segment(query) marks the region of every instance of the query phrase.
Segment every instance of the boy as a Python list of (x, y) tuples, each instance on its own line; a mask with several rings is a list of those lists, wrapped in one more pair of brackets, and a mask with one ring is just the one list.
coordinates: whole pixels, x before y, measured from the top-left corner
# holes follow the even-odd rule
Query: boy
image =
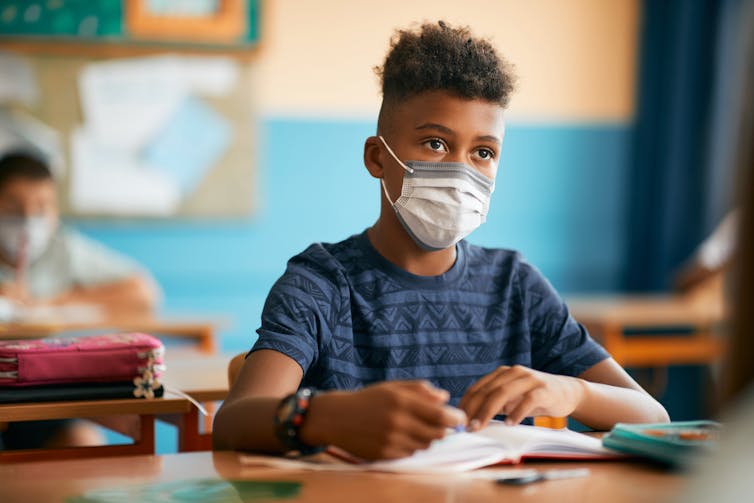
[(668, 421), (666, 411), (637, 385), (569, 315), (566, 307), (547, 282), (515, 252), (475, 247), (462, 239), (486, 219), (504, 133), (503, 111), (513, 87), (511, 73), (488, 42), (471, 37), (468, 28), (453, 28), (442, 22), (424, 25), (416, 32), (400, 31), (381, 69), (383, 99), (376, 135), (365, 141), (364, 162), (370, 174), (381, 181), (381, 215), (367, 231), (336, 244), (315, 244), (289, 262), (287, 270), (271, 290), (264, 308), (259, 336), (214, 423), (215, 447), (277, 452), (293, 449), (305, 453), (333, 444), (367, 460), (406, 457), (458, 425), (476, 430), (500, 414), (512, 425), (532, 415), (571, 416), (595, 429), (609, 429), (616, 421), (635, 422)]
[(15, 303), (31, 305), (62, 305), (76, 303), (96, 304), (110, 313), (152, 310), (158, 298), (156, 284), (144, 270), (131, 260), (104, 247), (71, 230), (60, 227), (55, 184), (51, 171), (42, 158), (28, 151), (17, 151), (5, 154), (0, 160), (0, 295)]
[[(132, 261), (60, 225), (54, 179), (49, 168), (42, 159), (31, 151), (7, 152), (0, 160), (0, 296), (13, 304), (35, 306), (86, 303), (97, 305), (110, 314), (152, 311), (158, 296), (155, 282), (144, 270)], [(0, 423), (0, 449), (22, 449), (101, 444), (103, 439), (99, 432), (85, 421), (43, 421)]]

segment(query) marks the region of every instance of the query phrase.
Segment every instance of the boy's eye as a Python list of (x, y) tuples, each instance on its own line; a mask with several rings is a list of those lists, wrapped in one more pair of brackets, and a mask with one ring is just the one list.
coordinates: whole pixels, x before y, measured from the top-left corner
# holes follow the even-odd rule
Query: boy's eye
[(441, 140), (437, 139), (430, 139), (425, 142), (425, 145), (429, 147), (431, 149), (439, 152), (443, 152), (447, 151), (444, 144)]
[(478, 157), (483, 160), (489, 160), (494, 158), (495, 154), (491, 150), (487, 149), (479, 149), (477, 152)]

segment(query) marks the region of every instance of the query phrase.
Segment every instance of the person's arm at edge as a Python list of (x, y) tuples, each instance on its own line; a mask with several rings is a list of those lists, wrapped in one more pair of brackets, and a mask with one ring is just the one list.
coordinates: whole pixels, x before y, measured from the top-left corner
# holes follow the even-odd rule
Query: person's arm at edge
[(127, 311), (152, 312), (157, 305), (159, 296), (156, 288), (151, 280), (138, 273), (120, 280), (89, 286), (78, 286), (66, 292), (51, 300), (53, 305), (62, 305), (80, 303), (89, 303), (98, 305), (109, 312)]
[(616, 422), (632, 423), (662, 423), (670, 421), (665, 408), (635, 382), (621, 366), (610, 357), (596, 364), (579, 375), (577, 379), (582, 389), (581, 398), (576, 408), (571, 415), (576, 420), (598, 430), (610, 430)]

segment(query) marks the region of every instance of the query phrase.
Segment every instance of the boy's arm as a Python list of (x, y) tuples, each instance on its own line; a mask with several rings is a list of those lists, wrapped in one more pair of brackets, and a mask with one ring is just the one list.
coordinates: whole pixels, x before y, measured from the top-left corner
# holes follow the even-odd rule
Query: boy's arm
[(51, 299), (39, 300), (33, 298), (29, 295), (25, 283), (11, 282), (0, 285), (0, 297), (6, 297), (16, 302), (29, 305), (46, 305), (63, 306), (71, 304), (93, 304), (99, 306), (110, 315), (141, 313), (147, 314), (153, 312), (158, 302), (157, 288), (151, 280), (139, 274), (135, 274), (123, 279), (105, 282), (97, 285), (77, 286)]
[(572, 414), (575, 419), (598, 430), (608, 430), (618, 422), (640, 423), (669, 422), (669, 416), (664, 407), (635, 382), (616, 361), (610, 358), (590, 367), (578, 377), (585, 389), (581, 401)]
[(588, 426), (600, 430), (609, 430), (617, 422), (649, 423), (656, 422), (667, 422), (669, 418), (665, 409), (636, 383), (611, 357), (587, 369), (577, 377), (550, 374), (521, 366), (501, 367), (481, 379), (470, 388), (462, 399), (460, 407), (465, 410), (473, 427), (482, 427), (497, 414), (506, 414), (508, 423), (516, 424), (529, 415), (570, 416)]
[(151, 281), (138, 273), (124, 279), (106, 282), (101, 284), (76, 287), (51, 300), (50, 303), (56, 305), (62, 305), (80, 303), (89, 303), (99, 305), (110, 314), (141, 312), (147, 313), (153, 311), (158, 301), (157, 289)]
[[(404, 457), (419, 449), (426, 448), (433, 440), (444, 437), (446, 429), (465, 423), (465, 416), (445, 405), (449, 397), (447, 392), (432, 387), (427, 383), (419, 381), (392, 381), (369, 386), (354, 392), (329, 392), (320, 394), (311, 399), (305, 422), (300, 431), (301, 440), (310, 445), (336, 445), (357, 456), (367, 459), (384, 459)], [(272, 350), (258, 350), (249, 355), (227, 398), (218, 412), (213, 427), (214, 449), (238, 449), (277, 453), (284, 450), (274, 434), (274, 420), (276, 409), (282, 398), (296, 390), (302, 379), (302, 369), (294, 360), (283, 354)]]
[(264, 452), (281, 452), (282, 447), (274, 435), (274, 417), (277, 406), (283, 397), (296, 391), (303, 376), (302, 368), (292, 359), (278, 352), (270, 350), (260, 350), (252, 353), (247, 357), (236, 380), (218, 412), (213, 423), (213, 445), (215, 449), (247, 449)]

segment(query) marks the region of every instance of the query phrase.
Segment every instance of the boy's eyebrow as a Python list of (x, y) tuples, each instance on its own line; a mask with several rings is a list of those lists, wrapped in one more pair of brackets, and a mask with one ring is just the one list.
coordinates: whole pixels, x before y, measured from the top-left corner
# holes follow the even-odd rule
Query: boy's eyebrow
[(498, 144), (502, 144), (502, 143), (501, 139), (493, 135), (483, 135), (475, 138), (475, 140), (480, 141), (489, 141)]
[[(420, 125), (416, 127), (416, 130), (429, 129), (434, 129), (448, 135), (455, 135), (454, 131), (447, 127), (440, 124), (434, 123), (426, 123)], [(501, 139), (493, 135), (480, 135), (475, 138), (475, 140), (480, 141), (488, 141), (500, 144), (502, 143)]]
[(449, 128), (440, 124), (434, 123), (425, 123), (416, 127), (416, 130), (429, 129), (435, 129), (449, 135), (454, 135), (455, 133)]

